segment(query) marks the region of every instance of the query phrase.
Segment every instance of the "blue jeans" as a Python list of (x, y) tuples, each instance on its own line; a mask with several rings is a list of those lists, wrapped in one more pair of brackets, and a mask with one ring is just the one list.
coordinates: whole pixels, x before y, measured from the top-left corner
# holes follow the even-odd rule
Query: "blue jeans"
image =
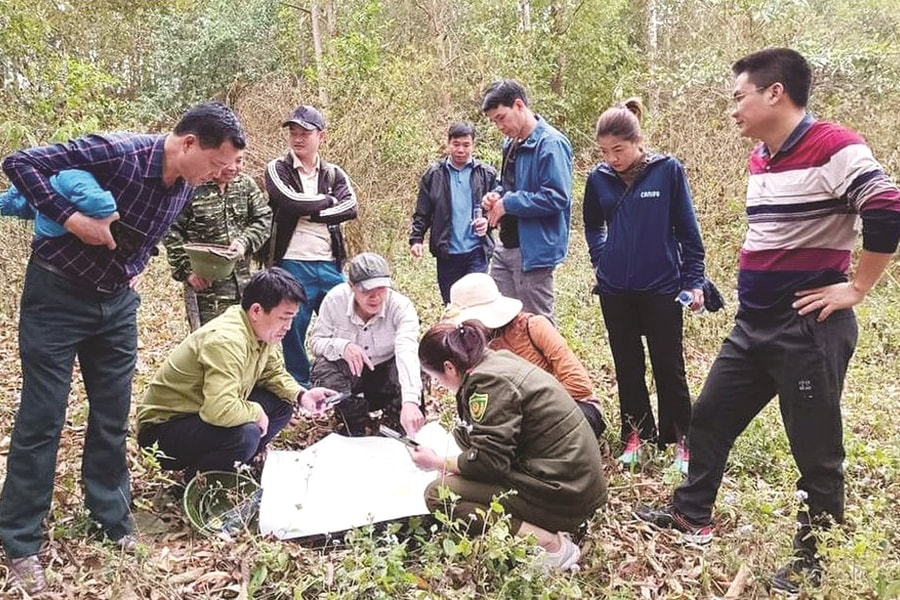
[(255, 387), (247, 400), (260, 404), (269, 419), (269, 426), (264, 437), (255, 421), (234, 427), (221, 427), (206, 423), (197, 415), (174, 419), (163, 423), (143, 426), (138, 434), (138, 442), (143, 447), (149, 447), (158, 442), (158, 449), (168, 457), (160, 460), (161, 467), (170, 470), (185, 470), (189, 479), (197, 471), (219, 470), (228, 471), (234, 470), (235, 463), (247, 464), (288, 424), (293, 412), (293, 405), (279, 398), (264, 388)]
[(481, 246), (465, 254), (451, 254), (436, 258), (438, 284), (444, 305), (450, 303), (450, 288), (457, 280), (470, 273), (487, 273), (487, 264), (484, 247)]
[(334, 261), (306, 261), (282, 260), (278, 265), (292, 274), (302, 284), (308, 301), (300, 306), (289, 331), (282, 341), (282, 345), (286, 368), (296, 381), (305, 387), (309, 387), (310, 363), (305, 347), (305, 340), (313, 312), (317, 313), (324, 297), (332, 288), (344, 282), (344, 278)]
[(19, 343), (23, 377), (21, 400), (13, 431), (7, 463), (7, 474), (0, 500), (0, 538), (9, 559), (37, 554), (42, 542), (41, 524), (50, 509), (60, 436), (64, 424), (74, 361), (77, 355), (87, 395), (89, 409), (82, 461), (82, 481), (88, 510), (110, 539), (118, 539), (132, 531), (130, 512), (130, 485), (126, 462), (126, 439), (137, 344), (136, 312), (141, 300), (135, 291), (127, 288), (109, 294), (92, 291), (30, 262), (27, 268), (21, 303)]

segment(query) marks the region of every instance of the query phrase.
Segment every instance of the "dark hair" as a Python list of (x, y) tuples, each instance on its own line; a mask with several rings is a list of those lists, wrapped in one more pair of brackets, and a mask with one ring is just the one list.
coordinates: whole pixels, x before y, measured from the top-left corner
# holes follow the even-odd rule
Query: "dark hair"
[(183, 135), (192, 134), (196, 136), (202, 149), (219, 148), (226, 141), (230, 141), (235, 148), (242, 149), (246, 147), (246, 139), (244, 131), (238, 119), (232, 110), (220, 102), (210, 101), (193, 106), (184, 113), (174, 130), (175, 135)]
[(476, 135), (474, 124), (467, 122), (456, 122), (451, 125), (448, 130), (448, 141), (464, 137), (470, 136), (474, 142)]
[(607, 136), (612, 136), (632, 143), (641, 137), (641, 122), (644, 112), (644, 108), (640, 98), (632, 97), (604, 111), (599, 118), (596, 125), (596, 137)]
[(419, 345), (418, 353), (421, 365), (428, 370), (436, 372), (444, 372), (444, 361), (450, 361), (460, 373), (468, 370), (482, 361), (486, 348), (487, 340), (484, 328), (478, 321), (468, 320), (459, 325), (446, 321), (438, 323), (430, 328), (423, 337)]
[(486, 89), (483, 96), (482, 105), (482, 112), (486, 112), (493, 109), (503, 106), (512, 107), (516, 99), (520, 99), (526, 107), (528, 104), (527, 94), (522, 84), (515, 80), (511, 79), (503, 79), (491, 83)]
[(263, 309), (267, 313), (284, 301), (304, 304), (308, 298), (301, 283), (287, 271), (278, 267), (272, 267), (257, 272), (251, 278), (242, 295), (241, 305), (244, 310), (248, 310), (253, 304), (258, 303)]
[(801, 54), (791, 48), (769, 48), (745, 56), (734, 63), (731, 70), (736, 77), (745, 72), (749, 81), (759, 88), (765, 88), (777, 83), (781, 83), (786, 93), (799, 108), (806, 108), (809, 98), (812, 80), (812, 72), (809, 64)]

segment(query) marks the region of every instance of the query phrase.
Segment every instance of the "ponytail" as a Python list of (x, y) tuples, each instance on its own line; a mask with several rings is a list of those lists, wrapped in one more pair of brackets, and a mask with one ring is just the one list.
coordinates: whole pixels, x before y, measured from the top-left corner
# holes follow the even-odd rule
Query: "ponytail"
[(486, 331), (479, 321), (469, 320), (458, 325), (448, 322), (441, 322), (431, 327), (424, 335), (419, 345), (418, 355), (422, 366), (430, 371), (439, 372), (444, 372), (444, 363), (448, 361), (455, 366), (458, 371), (463, 372), (475, 366), (483, 360), (487, 343)]
[(596, 137), (609, 136), (632, 142), (636, 141), (642, 136), (641, 123), (644, 113), (644, 107), (639, 97), (631, 97), (607, 110), (599, 117), (596, 127)]

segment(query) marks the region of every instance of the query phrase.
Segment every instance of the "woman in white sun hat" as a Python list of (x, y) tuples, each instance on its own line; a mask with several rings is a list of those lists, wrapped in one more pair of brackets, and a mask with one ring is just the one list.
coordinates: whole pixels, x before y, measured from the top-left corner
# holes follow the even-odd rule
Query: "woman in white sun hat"
[(487, 330), (489, 348), (493, 350), (508, 350), (550, 373), (555, 377), (576, 402), (598, 438), (606, 428), (599, 400), (594, 396), (590, 377), (585, 367), (569, 347), (566, 341), (547, 318), (522, 311), (523, 305), (520, 300), (504, 296), (499, 291), (493, 279), (485, 273), (471, 273), (458, 280), (450, 289), (450, 303), (446, 317), (457, 324), (467, 320), (479, 321)]

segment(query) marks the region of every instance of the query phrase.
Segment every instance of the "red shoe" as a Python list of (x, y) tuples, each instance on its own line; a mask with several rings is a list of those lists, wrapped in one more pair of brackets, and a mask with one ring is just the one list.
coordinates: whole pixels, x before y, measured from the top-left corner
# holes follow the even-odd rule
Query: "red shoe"
[(641, 452), (642, 442), (637, 431), (632, 431), (627, 440), (623, 453), (618, 459), (618, 461), (630, 467), (635, 466), (639, 463)]

